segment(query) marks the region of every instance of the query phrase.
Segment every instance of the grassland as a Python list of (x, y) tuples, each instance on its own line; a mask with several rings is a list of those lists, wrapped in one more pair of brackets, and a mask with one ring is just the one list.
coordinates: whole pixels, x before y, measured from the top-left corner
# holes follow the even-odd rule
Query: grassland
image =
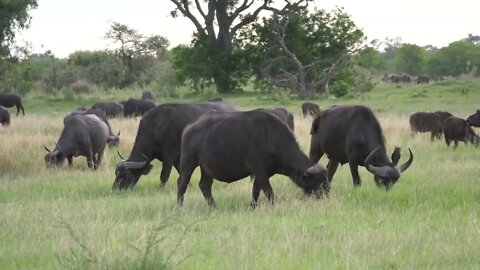
[[(13, 117), (11, 128), (0, 128), (0, 269), (159, 269), (166, 268), (191, 269), (480, 269), (480, 198), (479, 171), (480, 149), (473, 146), (460, 144), (458, 149), (447, 148), (443, 141), (430, 142), (429, 135), (422, 134), (412, 138), (409, 133), (408, 116), (413, 111), (444, 109), (464, 118), (480, 106), (480, 80), (444, 81), (426, 86), (394, 86), (380, 83), (375, 90), (355, 98), (317, 101), (323, 108), (332, 104), (367, 104), (375, 110), (381, 122), (390, 152), (396, 146), (402, 146), (407, 159), (407, 147), (411, 148), (415, 156), (413, 164), (391, 191), (386, 192), (375, 187), (372, 176), (361, 167), (362, 187), (354, 189), (348, 167), (340, 166), (333, 181), (329, 199), (309, 199), (286, 177), (278, 175), (270, 179), (276, 195), (276, 205), (270, 205), (261, 196), (260, 207), (254, 211), (248, 208), (251, 192), (251, 182), (247, 179), (231, 184), (214, 182), (213, 193), (218, 205), (216, 209), (209, 209), (197, 185), (199, 176), (197, 171), (187, 191), (184, 208), (176, 209), (176, 172), (172, 173), (165, 190), (159, 190), (159, 172), (162, 163), (155, 161), (151, 174), (141, 178), (135, 189), (122, 192), (111, 192), (117, 158), (115, 149), (108, 149), (99, 171), (87, 170), (85, 158), (75, 158), (73, 168), (47, 169), (43, 161), (44, 145), (53, 147), (62, 128), (62, 116), (80, 105), (88, 105), (100, 97), (105, 100), (119, 100), (129, 95), (138, 96), (138, 91), (115, 93), (100, 93), (69, 99), (32, 94), (25, 98), (26, 117)], [(282, 104), (296, 114), (296, 136), (303, 150), (308, 153), (310, 121), (300, 115), (300, 101), (287, 98), (272, 100), (258, 93), (226, 96), (230, 102), (244, 108)], [(112, 128), (122, 132), (120, 150), (127, 156), (134, 141), (139, 119), (112, 120)], [(326, 164), (325, 156), (320, 162)]]

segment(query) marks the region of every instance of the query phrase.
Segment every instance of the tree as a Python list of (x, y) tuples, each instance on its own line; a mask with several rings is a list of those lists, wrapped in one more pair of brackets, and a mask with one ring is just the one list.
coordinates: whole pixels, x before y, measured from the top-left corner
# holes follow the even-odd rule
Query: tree
[(472, 41), (457, 41), (451, 43), (446, 47), (440, 49), (431, 55), (427, 62), (427, 69), (428, 73), (434, 76), (457, 76), (463, 74), (473, 73), (480, 64), (480, 47), (476, 46)]
[[(310, 12), (304, 10), (292, 13), (287, 17), (274, 16), (264, 19), (262, 23), (256, 23), (241, 33), (245, 41), (244, 45), (250, 58), (248, 62), (252, 63), (252, 67), (257, 77), (267, 83), (290, 89), (303, 98), (312, 96), (317, 89), (323, 89), (328, 97), (329, 93), (329, 84), (334, 78), (340, 79), (337, 75), (345, 66), (349, 60), (351, 55), (360, 49), (364, 40), (363, 32), (355, 26), (349, 15), (339, 8), (330, 13), (320, 9)], [(349, 72), (341, 72), (346, 75)]]
[(129, 84), (135, 82), (146, 70), (154, 65), (154, 60), (162, 57), (166, 51), (170, 41), (164, 37), (157, 35), (149, 37), (146, 37), (126, 25), (117, 22), (113, 22), (110, 29), (106, 34), (104, 38), (112, 40), (118, 47), (113, 51), (117, 54), (128, 71), (124, 79), (125, 79), (124, 84)]
[(411, 44), (402, 44), (395, 52), (394, 63), (396, 72), (401, 73), (405, 73), (413, 75), (417, 75), (421, 74), (424, 70), (425, 58), (425, 53), (424, 49), (417, 45)]
[(11, 0), (7, 1), (0, 1), (0, 57), (9, 56), (9, 46), (13, 41), (15, 37), (15, 30), (28, 28), (30, 20), (30, 16), (28, 14), (29, 11), (37, 7), (37, 0)]
[(203, 4), (200, 0), (189, 1), (185, 0), (169, 0), (177, 7), (171, 13), (172, 17), (177, 17), (179, 13), (190, 20), (194, 25), (196, 29), (196, 37), (199, 42), (210, 42), (211, 54), (203, 61), (207, 61), (209, 56), (217, 59), (217, 64), (209, 68), (212, 76), (217, 88), (218, 92), (222, 93), (234, 91), (239, 84), (238, 77), (243, 72), (238, 72), (242, 59), (235, 52), (234, 38), (242, 28), (254, 22), (263, 11), (270, 11), (279, 14), (285, 14), (290, 10), (297, 10), (306, 6), (312, 0), (299, 0), (292, 2), (285, 0), (282, 8), (275, 8), (272, 0), (203, 0)]

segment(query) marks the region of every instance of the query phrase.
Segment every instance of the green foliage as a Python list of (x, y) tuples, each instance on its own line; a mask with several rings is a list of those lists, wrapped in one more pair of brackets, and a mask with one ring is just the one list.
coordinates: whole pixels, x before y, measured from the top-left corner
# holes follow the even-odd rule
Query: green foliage
[(40, 79), (42, 72), (42, 67), (30, 59), (26, 59), (19, 62), (11, 62), (0, 59), (0, 65), (2, 69), (1, 73), (3, 73), (3, 79), (0, 80), (0, 89), (7, 92), (16, 92), (20, 93), (25, 94), (31, 91), (33, 87), (34, 82)]
[(366, 47), (353, 57), (353, 62), (357, 65), (363, 68), (370, 69), (373, 73), (377, 73), (386, 69), (387, 65), (387, 63), (385, 59), (379, 51), (372, 47)]
[(331, 86), (331, 94), (338, 98), (338, 97), (342, 97), (346, 95), (352, 87), (353, 86), (349, 85), (346, 81), (335, 81)]
[[(15, 31), (18, 29), (23, 29), (28, 28), (30, 20), (29, 11), (37, 7), (37, 0), (2, 0), (0, 3), (0, 58), (9, 55), (9, 46), (11, 42), (13, 42), (15, 35)], [(0, 75), (1, 78), (1, 72)]]
[(480, 47), (469, 41), (457, 41), (452, 43), (445, 47), (440, 49), (434, 53), (432, 53), (427, 63), (427, 67), (428, 73), (437, 76), (458, 76), (458, 75), (471, 73), (475, 66), (480, 66)]
[(405, 73), (413, 75), (419, 75), (424, 72), (425, 58), (425, 50), (417, 45), (411, 44), (402, 44), (395, 52), (395, 56), (394, 60), (395, 70), (398, 73)]

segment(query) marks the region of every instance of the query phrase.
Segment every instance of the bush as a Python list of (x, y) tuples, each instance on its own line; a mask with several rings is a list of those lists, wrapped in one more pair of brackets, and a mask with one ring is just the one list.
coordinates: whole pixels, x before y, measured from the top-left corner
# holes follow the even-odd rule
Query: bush
[(331, 86), (331, 94), (338, 98), (338, 97), (342, 97), (344, 96), (349, 92), (349, 88), (351, 88), (351, 85), (344, 81), (335, 81)]
[(68, 86), (72, 89), (75, 94), (88, 94), (94, 91), (95, 86), (83, 79), (80, 79), (69, 85), (71, 86)]

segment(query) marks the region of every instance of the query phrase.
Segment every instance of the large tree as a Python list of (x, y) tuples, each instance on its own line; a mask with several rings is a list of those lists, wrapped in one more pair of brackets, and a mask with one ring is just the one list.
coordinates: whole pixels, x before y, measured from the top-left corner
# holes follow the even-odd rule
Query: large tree
[(197, 38), (202, 42), (206, 40), (210, 43), (213, 50), (211, 57), (215, 58), (219, 64), (212, 66), (211, 74), (219, 92), (231, 92), (237, 85), (234, 75), (239, 66), (235, 61), (242, 61), (233, 54), (234, 48), (233, 41), (239, 30), (255, 21), (262, 11), (269, 11), (284, 15), (287, 11), (299, 9), (305, 7), (312, 0), (302, 0), (290, 1), (284, 0), (280, 9), (270, 0), (169, 0), (177, 7), (171, 13), (174, 18), (180, 13), (194, 24), (197, 32)]
[(18, 30), (27, 28), (29, 26), (30, 18), (31, 18), (28, 13), (31, 9), (37, 8), (37, 0), (11, 0), (5, 1), (1, 0), (0, 3), (0, 57), (7, 56), (9, 53), (9, 46), (13, 41), (15, 37), (15, 31)]

